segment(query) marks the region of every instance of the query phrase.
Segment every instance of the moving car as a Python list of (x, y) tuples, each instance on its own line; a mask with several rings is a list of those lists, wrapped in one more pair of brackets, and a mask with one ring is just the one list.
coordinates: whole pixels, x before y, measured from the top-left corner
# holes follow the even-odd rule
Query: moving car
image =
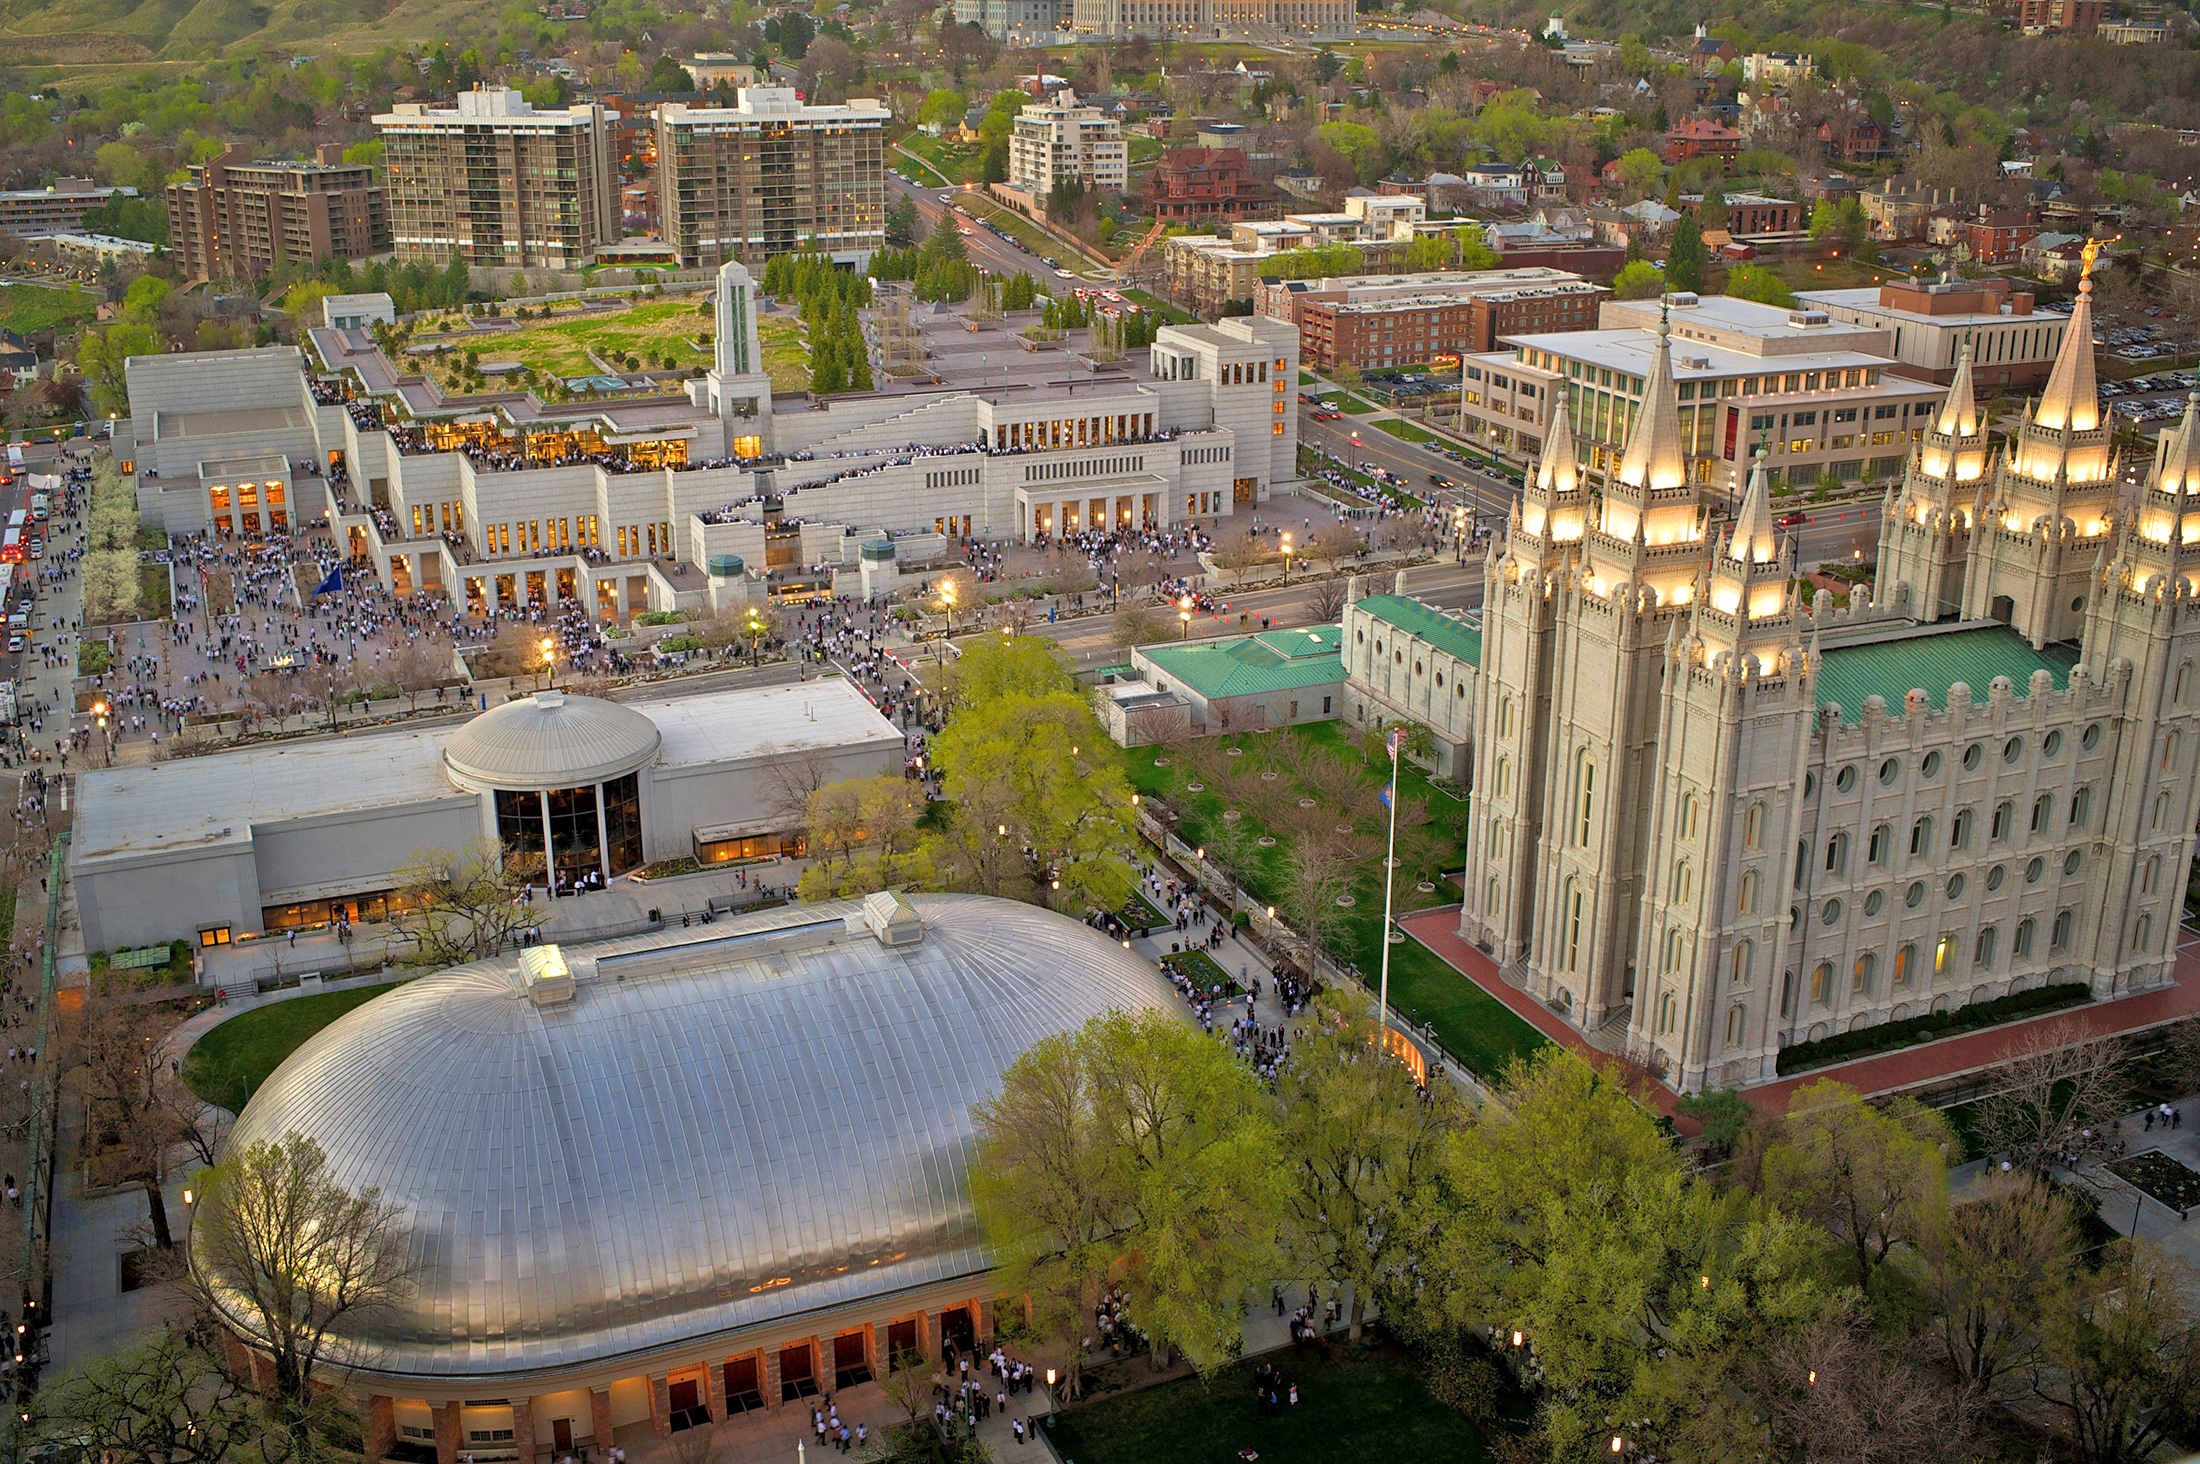
[(1779, 527), (1794, 527), (1808, 524), (1811, 520), (1807, 513), (1800, 511), (1791, 511), (1778, 517), (1776, 521)]

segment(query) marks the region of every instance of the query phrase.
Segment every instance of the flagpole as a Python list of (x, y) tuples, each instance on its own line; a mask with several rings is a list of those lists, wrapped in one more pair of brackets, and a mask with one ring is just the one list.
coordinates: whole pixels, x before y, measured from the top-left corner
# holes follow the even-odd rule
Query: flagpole
[(1399, 799), (1398, 777), (1400, 743), (1395, 729), (1387, 740), (1392, 767), (1389, 794), (1389, 818), (1385, 868), (1384, 915), (1379, 990), (1379, 1011), (1380, 1041), (1387, 1049), (1388, 1019), (1387, 987), (1390, 962), (1392, 905), (1395, 864), (1395, 837), (1397, 806)]

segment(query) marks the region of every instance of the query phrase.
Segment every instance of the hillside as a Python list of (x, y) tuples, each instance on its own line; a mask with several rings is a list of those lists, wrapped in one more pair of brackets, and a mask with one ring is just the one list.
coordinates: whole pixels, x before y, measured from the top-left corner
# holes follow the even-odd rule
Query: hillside
[(0, 44), (19, 61), (73, 66), (199, 59), (215, 56), (246, 40), (273, 48), (363, 50), (387, 42), (399, 42), (475, 28), (494, 19), (495, 0), (224, 0), (0, 0)]

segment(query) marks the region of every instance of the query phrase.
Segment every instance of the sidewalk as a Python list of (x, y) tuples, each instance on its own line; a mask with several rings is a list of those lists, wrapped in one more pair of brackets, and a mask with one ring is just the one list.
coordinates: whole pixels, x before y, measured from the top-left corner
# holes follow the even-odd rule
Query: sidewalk
[[(2034, 1033), (2054, 1026), (2074, 1030), (2080, 1038), (2139, 1032), (2200, 1013), (2200, 939), (2181, 940), (2174, 985), (1835, 1064), (1741, 1090), (1759, 1108), (1782, 1113), (1794, 1090), (1825, 1078), (1834, 1078), (1869, 1096), (1929, 1086), (1994, 1066), (2011, 1047)], [(1412, 937), (1550, 1039), (1588, 1058), (1610, 1056), (1592, 1046), (1584, 1034), (1528, 994), (1504, 981), (1494, 962), (1456, 933), (1460, 906), (1452, 905), (1400, 917), (1398, 924)], [(1661, 1111), (1672, 1113), (1678, 1097), (1661, 1084), (1654, 1099)]]

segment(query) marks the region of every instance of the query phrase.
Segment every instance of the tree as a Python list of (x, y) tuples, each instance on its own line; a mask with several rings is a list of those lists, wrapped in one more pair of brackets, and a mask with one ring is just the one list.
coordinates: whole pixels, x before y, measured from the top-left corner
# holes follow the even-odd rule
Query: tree
[(1728, 228), (1728, 208), (1723, 193), (1715, 183), (1707, 187), (1695, 212), (1700, 227), (1707, 230)]
[(1334, 576), (1313, 582), (1307, 586), (1307, 603), (1310, 614), (1318, 623), (1333, 623), (1340, 620), (1346, 601), (1347, 581), (1344, 577)]
[(1370, 182), (1383, 174), (1388, 165), (1388, 155), (1376, 130), (1361, 123), (1337, 121), (1321, 123), (1316, 130), (1316, 136), (1320, 143), (1348, 159), (1362, 183)]
[(272, 1412), (279, 1423), (301, 1435), (312, 1432), (316, 1376), (325, 1366), (343, 1368), (364, 1359), (356, 1335), (362, 1324), (392, 1309), (411, 1292), (416, 1269), (400, 1206), (384, 1201), (377, 1189), (349, 1192), (331, 1173), (325, 1152), (311, 1139), (292, 1131), (278, 1141), (257, 1140), (207, 1173), (192, 1235), (191, 1286), (208, 1312), (224, 1318), (273, 1361)]
[(456, 849), (431, 848), (417, 851), (396, 877), (402, 908), (393, 921), (413, 944), (411, 963), (432, 968), (476, 960), (499, 951), (515, 931), (532, 922), (532, 911), (523, 894), (530, 882), (544, 877), (546, 865), (541, 847), (507, 849), (495, 840), (485, 838)]
[(1887, 1349), (1874, 1336), (1860, 1306), (1833, 1306), (1811, 1324), (1778, 1339), (1767, 1352), (1742, 1359), (1742, 1378), (1768, 1410), (1777, 1457), (1798, 1464), (1910, 1464), (1914, 1461), (1944, 1461), (1951, 1464), (1973, 1460), (1974, 1399), (1951, 1395), (1928, 1374)]
[(885, 240), (889, 247), (908, 248), (914, 243), (919, 222), (919, 216), (913, 200), (901, 196), (889, 207), (884, 224)]
[(1905, 1096), (1874, 1107), (1842, 1083), (1829, 1079), (1805, 1085), (1791, 1096), (1785, 1135), (1764, 1158), (1764, 1186), (1773, 1203), (1832, 1232), (1849, 1250), (1856, 1287), (1868, 1297), (1878, 1272), (1896, 1246), (1909, 1247), (1946, 1207), (1947, 1159), (1956, 1142), (1943, 1116)]
[(1673, 240), (1669, 249), (1666, 275), (1667, 289), (1676, 292), (1700, 291), (1703, 283), (1703, 272), (1707, 255), (1701, 229), (1693, 215), (1684, 213), (1676, 224)]
[(1101, 1285), (1119, 1273), (1126, 1285), (1126, 1314), (1162, 1352), (1177, 1349), (1203, 1371), (1229, 1359), (1237, 1349), (1247, 1290), (1274, 1273), (1277, 1209), (1276, 1142), (1268, 1107), (1248, 1069), (1224, 1047), (1169, 1014), (1117, 1012), (1040, 1042), (1008, 1067), (999, 1099), (976, 1107), (977, 1144), (970, 1179), (972, 1198), (999, 1268), (1000, 1289), (1030, 1298), (1032, 1326), (1067, 1372), (1066, 1396), (1081, 1397), (1078, 1339), (1087, 1331)]
[(1940, 1211), (1919, 1238), (1915, 1283), (1928, 1308), (1928, 1329), (1947, 1368), (1968, 1395), (1991, 1398), (2030, 1366), (2038, 1350), (2042, 1318), (2067, 1282), (2079, 1244), (2073, 1204), (2065, 1193), (2026, 1176)]
[(1625, 264), (1615, 277), (1613, 287), (1616, 298), (1627, 300), (1654, 298), (1663, 294), (1666, 287), (1665, 276), (1646, 261), (1638, 260)]
[(909, 881), (916, 873), (909, 860), (926, 801), (922, 786), (895, 775), (835, 782), (819, 789), (811, 798), (805, 824), (811, 852), (820, 858), (804, 876), (804, 896), (849, 898)]
[(2184, 1297), (2186, 1269), (2151, 1245), (2121, 1240), (2113, 1245), (2098, 1270), (2076, 1268), (2050, 1303), (2043, 1326), (2042, 1346), (2031, 1373), (2033, 1395), (2061, 1414), (2071, 1451), (2086, 1464), (2143, 1464), (2163, 1442), (2187, 1437), (2200, 1407), (2200, 1330)]
[(1419, 1237), (1407, 1221), (1412, 1198), (1439, 1164), (1446, 1134), (1457, 1117), (1449, 1085), (1437, 1088), (1428, 1102), (1418, 1098), (1410, 1070), (1376, 1046), (1376, 1026), (1362, 1013), (1319, 1008), (1312, 1034), (1301, 1040), (1277, 1087), (1278, 1136), (1288, 1175), (1283, 1191), (1287, 1241), (1296, 1273), (1351, 1284), (1350, 1332), (1357, 1340), (1367, 1303), (1399, 1283)]
[(1647, 196), (1654, 188), (1663, 171), (1663, 166), (1656, 153), (1649, 149), (1638, 147), (1621, 155), (1616, 161), (1620, 190), (1634, 200)]
[(2114, 1133), (2114, 1122), (2125, 1110), (2123, 1072), (2127, 1061), (2121, 1044), (2114, 1038), (2085, 1039), (2071, 1023), (2057, 1023), (2030, 1033), (2004, 1050), (1997, 1074), (2001, 1089), (1978, 1101), (1973, 1120), (1973, 1139), (1984, 1153), (2005, 1155), (2013, 1166), (2044, 1181), (2072, 1155), (2080, 1162), (2069, 1166), (2080, 1184), (2087, 1183), (2085, 1160), (2102, 1156)]
[(199, 1155), (211, 1151), (217, 1136), (208, 1110), (159, 1056), (158, 1043), (163, 1033), (149, 1009), (108, 1000), (88, 1004), (71, 1053), (88, 1110), (87, 1175), (93, 1182), (111, 1186), (136, 1186), (144, 1191), (154, 1243), (164, 1252), (174, 1245), (163, 1192), (168, 1150), (189, 1139)]
[(1835, 208), (1831, 201), (1821, 197), (1813, 205), (1808, 225), (1809, 237), (1813, 246), (1824, 247), (1831, 236), (1835, 225)]
[(1728, 269), (1725, 292), (1730, 296), (1791, 308), (1798, 304), (1798, 298), (1781, 277), (1768, 268), (1739, 263)]
[(246, 1391), (185, 1333), (167, 1325), (124, 1352), (94, 1360), (81, 1371), (38, 1391), (33, 1419), (33, 1437), (54, 1444), (57, 1453), (74, 1449), (112, 1464), (222, 1464), (236, 1449), (241, 1457), (260, 1432)]
[(1285, 865), (1285, 908), (1298, 923), (1307, 945), (1308, 972), (1316, 971), (1320, 958), (1328, 953), (1326, 937), (1337, 914), (1336, 900), (1349, 889), (1356, 861), (1330, 829), (1306, 833), (1295, 841)]
[(919, 110), (918, 121), (923, 125), (941, 127), (960, 124), (969, 106), (964, 94), (955, 90), (936, 88), (928, 92)]

